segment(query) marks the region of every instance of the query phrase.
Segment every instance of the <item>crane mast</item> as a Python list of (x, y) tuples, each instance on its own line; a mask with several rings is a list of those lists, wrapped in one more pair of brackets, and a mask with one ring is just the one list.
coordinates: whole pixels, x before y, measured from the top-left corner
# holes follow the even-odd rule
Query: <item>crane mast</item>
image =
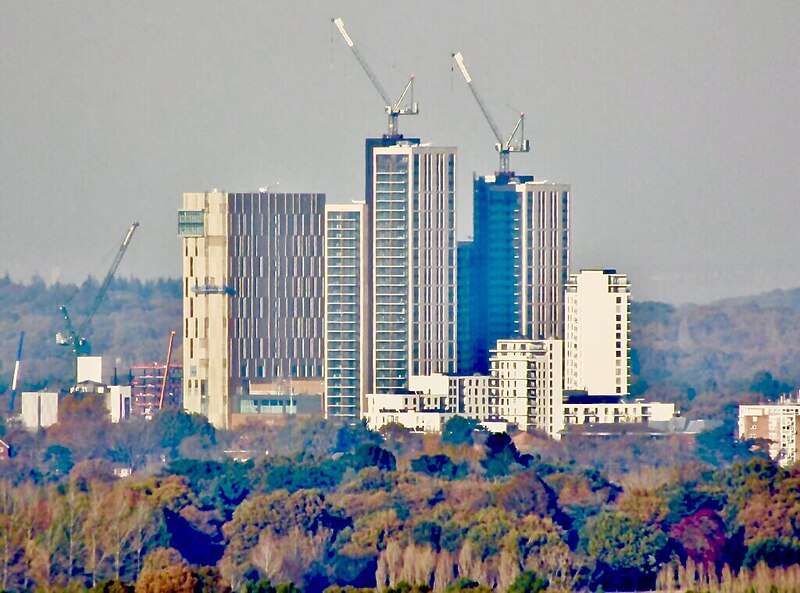
[(129, 228), (117, 253), (101, 285), (84, 322), (78, 329), (75, 328), (66, 306), (62, 305), (58, 308), (62, 315), (66, 331), (56, 333), (56, 343), (63, 346), (71, 346), (75, 356), (89, 355), (90, 351), (90, 344), (84, 336), (93, 317), (101, 305), (111, 283), (124, 255), (139, 224), (135, 221)]
[(414, 75), (411, 76), (398, 100), (393, 102), (346, 30), (342, 19), (337, 17), (333, 21), (339, 32), (384, 102), (386, 112), (388, 116), (388, 132), (385, 137), (399, 137), (399, 115), (417, 115), (419, 111), (418, 104), (413, 98)]
[(10, 394), (8, 410), (10, 415), (14, 410), (15, 402), (18, 391), (18, 385), (20, 369), (23, 353), (23, 346), (25, 333), (23, 330), (20, 334), (17, 357), (15, 364), (12, 382), (12, 389)]
[(530, 142), (525, 138), (524, 127), (524, 113), (521, 113), (511, 134), (504, 140), (500, 131), (483, 100), (475, 87), (471, 76), (465, 65), (461, 51), (452, 55), (470, 90), (493, 133), (497, 141), (495, 147), (499, 154), (499, 172), (504, 173), (510, 172), (510, 152), (530, 152)]

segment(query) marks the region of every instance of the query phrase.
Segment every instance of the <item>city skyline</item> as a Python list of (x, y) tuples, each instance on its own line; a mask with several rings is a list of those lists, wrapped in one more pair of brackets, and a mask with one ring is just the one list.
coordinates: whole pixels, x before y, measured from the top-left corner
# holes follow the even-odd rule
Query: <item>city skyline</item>
[[(4, 271), (23, 281), (34, 273), (73, 282), (104, 271), (119, 233), (132, 220), (141, 220), (140, 236), (119, 273), (123, 276), (180, 276), (180, 260), (175, 254), (175, 202), (184, 191), (251, 191), (268, 185), (274, 191), (319, 191), (340, 204), (362, 196), (359, 153), (362, 139), (385, 131), (382, 102), (333, 29), (329, 19), (340, 14), (388, 92), (399, 93), (409, 71), (416, 73), (420, 116), (401, 120), (401, 132), (459, 150), (457, 197), (460, 239), (470, 233), (472, 173), (492, 174), (497, 165), (491, 132), (451, 63), (450, 51), (461, 50), (487, 103), (504, 132), (524, 109), (532, 155), (512, 155), (512, 168), (537, 178), (569, 183), (573, 190), (573, 269), (610, 266), (625, 270), (636, 286), (637, 300), (701, 301), (800, 285), (800, 268), (791, 255), (793, 221), (799, 213), (792, 167), (800, 151), (796, 97), (800, 43), (795, 34), (800, 8), (787, 2), (761, 7), (720, 2), (638, 4), (620, 1), (591, 6), (512, 3), (500, 15), (480, 2), (413, 3), (384, 29), (381, 8), (359, 2), (342, 2), (333, 9), (304, 3), (287, 6), (240, 5), (236, 10), (205, 3), (166, 5), (144, 2), (133, 9), (94, 3), (57, 5), (33, 2), (3, 5), (3, 71), (0, 171), (6, 181), (0, 239)], [(70, 241), (43, 241), (42, 237), (70, 237)]]

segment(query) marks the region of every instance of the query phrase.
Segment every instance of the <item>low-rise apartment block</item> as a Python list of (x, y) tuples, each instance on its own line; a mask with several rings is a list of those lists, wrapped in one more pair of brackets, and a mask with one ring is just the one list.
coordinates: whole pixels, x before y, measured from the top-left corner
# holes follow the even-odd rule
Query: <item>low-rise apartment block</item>
[(739, 440), (764, 440), (769, 442), (768, 450), (770, 458), (777, 461), (783, 468), (796, 464), (798, 457), (798, 448), (800, 424), (800, 396), (796, 399), (784, 397), (778, 403), (770, 404), (743, 404), (739, 406), (738, 435)]

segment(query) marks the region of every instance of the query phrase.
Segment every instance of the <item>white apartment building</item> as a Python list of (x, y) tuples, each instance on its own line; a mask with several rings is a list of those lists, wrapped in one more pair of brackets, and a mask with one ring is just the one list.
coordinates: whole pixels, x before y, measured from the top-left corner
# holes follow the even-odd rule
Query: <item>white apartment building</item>
[(42, 428), (46, 428), (54, 424), (58, 421), (58, 416), (59, 394), (55, 392), (22, 392), (21, 397), (21, 419), (25, 428), (30, 431), (34, 431)]
[[(365, 416), (370, 427), (378, 428), (387, 421), (400, 423), (409, 428), (419, 425), (434, 427), (456, 414), (475, 419), (481, 422), (514, 424), (523, 430), (535, 429), (543, 431), (554, 438), (559, 438), (563, 425), (562, 402), (562, 356), (563, 342), (559, 340), (499, 340), (493, 352), (490, 375), (452, 376), (439, 374), (411, 377), (409, 393), (392, 395), (367, 394), (368, 410)], [(413, 426), (403, 423), (408, 420)], [(440, 420), (433, 420), (436, 414)]]
[(325, 299), (324, 332), (324, 409), (326, 418), (342, 418), (357, 421), (367, 408), (362, 396), (371, 388), (371, 334), (369, 324), (369, 283), (370, 269), (368, 265), (369, 237), (366, 203), (326, 204), (325, 209), (325, 267), (324, 290)]
[(373, 393), (403, 393), (408, 391), (410, 376), (456, 372), (456, 318), (455, 149), (420, 145), (414, 142), (399, 141), (391, 146), (372, 147), (370, 165), (372, 194), (368, 198), (371, 220), (371, 242), (372, 356)]
[(249, 193), (231, 193), (216, 191), (183, 194), (183, 208), (179, 211), (178, 232), (182, 240), (183, 270), (183, 386), (184, 406), (188, 411), (203, 414), (218, 428), (229, 428), (232, 414), (241, 413), (241, 398), (247, 394), (250, 381), (273, 381), (279, 384), (295, 379), (317, 379), (321, 385), (323, 369), (323, 258), (324, 194), (296, 193), (271, 193), (265, 190)]
[(630, 286), (626, 275), (618, 273), (614, 270), (583, 270), (579, 273), (570, 275), (565, 294), (566, 307), (565, 326), (565, 390), (585, 391), (588, 395), (627, 395), (629, 386), (630, 326), (629, 322)]
[(772, 404), (743, 404), (739, 406), (738, 427), (738, 439), (743, 440), (754, 440), (758, 439), (769, 441), (769, 456), (783, 467), (794, 465), (798, 459), (798, 443), (800, 443), (800, 400), (783, 397), (780, 402)]
[(672, 420), (675, 416), (675, 403), (649, 402), (639, 399), (634, 402), (626, 402), (616, 396), (598, 396), (570, 394), (565, 397), (563, 415), (565, 427), (571, 425), (614, 424), (648, 423), (652, 421), (663, 422)]

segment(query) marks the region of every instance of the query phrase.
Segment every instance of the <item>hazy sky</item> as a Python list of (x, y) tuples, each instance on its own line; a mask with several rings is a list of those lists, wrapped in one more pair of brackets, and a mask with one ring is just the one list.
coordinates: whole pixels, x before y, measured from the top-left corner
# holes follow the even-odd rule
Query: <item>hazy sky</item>
[(177, 212), (183, 191), (234, 190), (322, 191), (337, 203), (363, 197), (363, 138), (385, 132), (382, 101), (330, 22), (339, 15), (388, 92), (397, 96), (413, 71), (421, 115), (401, 119), (401, 131), (434, 143), (458, 147), (458, 225), (461, 238), (471, 233), (471, 177), (497, 168), (493, 136), (449, 56), (460, 49), (480, 91), (502, 130), (510, 129), (523, 109), (533, 153), (511, 157), (515, 171), (572, 185), (572, 267), (614, 267), (630, 275), (636, 300), (699, 301), (800, 285), (798, 171), (800, 161), (800, 2), (682, 1), (520, 1), (290, 2), (184, 0), (133, 2), (0, 0), (0, 171), (3, 213), (0, 219), (0, 270), (27, 281), (36, 272), (48, 281), (103, 276), (129, 224), (142, 223), (120, 269), (121, 276), (180, 276)]

